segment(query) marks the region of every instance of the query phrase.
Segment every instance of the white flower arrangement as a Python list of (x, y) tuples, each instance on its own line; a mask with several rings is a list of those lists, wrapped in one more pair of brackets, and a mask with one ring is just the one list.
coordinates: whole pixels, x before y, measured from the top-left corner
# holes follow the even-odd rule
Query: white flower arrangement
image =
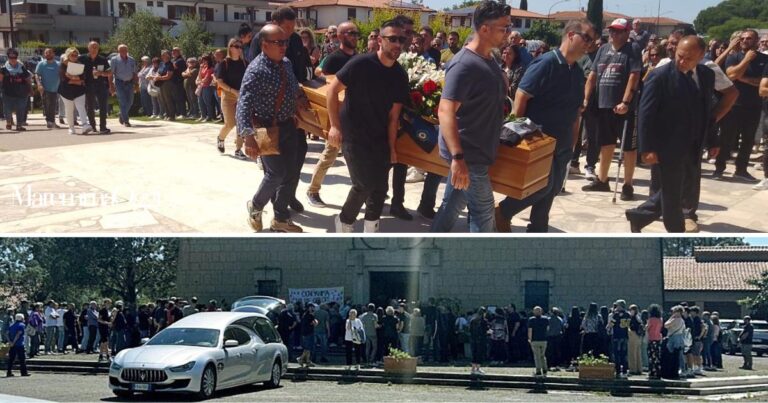
[(445, 78), (445, 71), (437, 69), (434, 63), (428, 61), (422, 56), (412, 52), (401, 53), (398, 59), (399, 64), (407, 71), (410, 87), (413, 89), (420, 87), (425, 82), (429, 80), (442, 84)]

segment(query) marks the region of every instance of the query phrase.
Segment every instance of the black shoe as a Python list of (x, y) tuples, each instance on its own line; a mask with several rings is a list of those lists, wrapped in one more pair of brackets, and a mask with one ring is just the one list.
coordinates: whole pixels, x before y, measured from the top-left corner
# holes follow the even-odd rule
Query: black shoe
[(724, 170), (715, 170), (712, 175), (712, 179), (717, 180), (719, 180), (723, 178), (723, 176)]
[(63, 124), (62, 125), (66, 124), (64, 118), (59, 118), (59, 124)]
[(411, 221), (414, 217), (404, 208), (405, 207), (401, 205), (399, 206), (391, 206), (389, 211), (391, 216), (407, 221)]
[(129, 123), (131, 122), (126, 122), (125, 121), (124, 126), (128, 128), (132, 127), (133, 126)]
[(25, 377), (29, 377), (32, 375), (28, 373), (25, 373), (20, 376)]
[(310, 205), (314, 207), (320, 207), (324, 208), (327, 207), (326, 203), (321, 199), (319, 193), (309, 193), (308, 191), (307, 195), (307, 199)]
[(298, 213), (302, 213), (305, 209), (302, 203), (300, 202), (295, 198), (293, 200), (289, 202), (289, 207), (293, 210)]
[(631, 220), (629, 220), (630, 225), (630, 229), (631, 233), (641, 233), (641, 229), (642, 229), (639, 224)]
[[(245, 161), (249, 160), (249, 157), (241, 150), (236, 150), (234, 154), (233, 154), (235, 158)], [(220, 150), (224, 149), (223, 148), (223, 144), (221, 149), (220, 147)]]
[(106, 128), (99, 130), (99, 133), (103, 135), (107, 135), (111, 133), (111, 130), (107, 128)]
[(428, 208), (424, 206), (419, 205), (418, 209), (417, 207), (417, 212), (424, 218), (429, 220), (433, 220), (435, 218), (436, 214), (436, 213), (433, 208)]
[(596, 180), (587, 185), (582, 187), (582, 191), (591, 192), (610, 192), (611, 190), (608, 181), (603, 182), (598, 180)]
[(125, 123), (124, 122), (122, 118), (120, 116), (119, 118), (119, 122), (121, 125)]
[(16, 376), (12, 373), (8, 373), (7, 372), (6, 377), (13, 377)]
[(625, 201), (629, 201), (634, 200), (634, 190), (633, 186), (628, 184), (624, 184), (622, 187), (622, 191), (620, 197), (621, 200)]
[(755, 183), (759, 181), (759, 180), (754, 177), (746, 171), (737, 171), (733, 174), (733, 178), (745, 182), (751, 183)]

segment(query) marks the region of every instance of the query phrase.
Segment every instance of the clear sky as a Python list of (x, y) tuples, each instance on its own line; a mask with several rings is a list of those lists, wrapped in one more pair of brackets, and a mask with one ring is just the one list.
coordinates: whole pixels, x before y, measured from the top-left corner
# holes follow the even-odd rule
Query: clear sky
[(755, 246), (768, 246), (768, 238), (762, 237), (745, 237), (745, 241), (749, 243), (750, 245)]
[[(702, 9), (716, 5), (722, 0), (659, 0), (622, 0), (604, 0), (604, 10), (620, 13), (631, 16), (655, 16), (660, 12), (661, 16), (672, 18), (691, 23)], [(546, 15), (551, 8), (552, 12), (571, 10), (577, 10), (582, 7), (586, 9), (589, 0), (528, 0), (528, 10)], [(439, 10), (461, 3), (461, 0), (424, 0), (424, 4), (434, 9)], [(507, 0), (507, 3), (514, 7), (519, 7), (520, 0)], [(659, 11), (659, 2), (661, 6)]]

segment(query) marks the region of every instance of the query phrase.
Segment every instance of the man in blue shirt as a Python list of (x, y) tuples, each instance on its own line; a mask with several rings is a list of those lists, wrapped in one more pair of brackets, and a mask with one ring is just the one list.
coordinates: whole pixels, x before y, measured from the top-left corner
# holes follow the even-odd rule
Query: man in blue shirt
[(134, 83), (137, 82), (137, 68), (135, 59), (128, 55), (128, 47), (124, 44), (118, 45), (118, 55), (114, 57), (110, 60), (110, 64), (120, 111), (120, 123), (127, 127), (131, 127), (129, 120), (129, 111), (133, 103), (134, 97)]
[(511, 232), (510, 221), (513, 216), (532, 205), (528, 232), (548, 232), (549, 213), (554, 199), (562, 187), (573, 151), (574, 135), (577, 131), (578, 115), (582, 107), (585, 81), (583, 71), (577, 63), (588, 50), (596, 35), (593, 24), (586, 20), (569, 21), (564, 30), (560, 47), (538, 58), (532, 62), (522, 79), (515, 98), (514, 112), (517, 117), (529, 117), (533, 122), (542, 126), (542, 131), (556, 139), (556, 147), (548, 182), (545, 188), (522, 200), (513, 199), (508, 197), (500, 203), (496, 210), (495, 220), (498, 232)]
[(43, 102), (43, 110), (46, 121), (47, 129), (60, 128), (55, 122), (57, 104), (58, 100), (58, 90), (60, 78), (59, 71), (59, 63), (56, 61), (53, 49), (47, 48), (44, 52), (44, 56), (45, 60), (37, 65), (35, 69), (35, 75), (37, 82), (37, 86)]
[(26, 359), (24, 345), (24, 336), (25, 332), (24, 315), (20, 313), (15, 315), (15, 323), (9, 327), (9, 338), (11, 343), (11, 347), (8, 358), (7, 377), (12, 377), (13, 376), (12, 370), (14, 362), (18, 359), (22, 376), (30, 376), (27, 370), (26, 363)]

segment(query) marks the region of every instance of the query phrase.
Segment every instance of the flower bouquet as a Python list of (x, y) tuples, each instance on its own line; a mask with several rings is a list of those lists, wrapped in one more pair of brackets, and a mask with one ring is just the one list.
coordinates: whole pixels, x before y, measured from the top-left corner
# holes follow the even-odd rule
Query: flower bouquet
[(437, 110), (442, 92), (445, 78), (445, 71), (438, 69), (434, 63), (427, 61), (424, 57), (411, 52), (401, 54), (398, 60), (399, 64), (405, 69), (408, 75), (409, 83), (411, 104), (409, 108), (415, 113), (437, 124), (438, 117)]

